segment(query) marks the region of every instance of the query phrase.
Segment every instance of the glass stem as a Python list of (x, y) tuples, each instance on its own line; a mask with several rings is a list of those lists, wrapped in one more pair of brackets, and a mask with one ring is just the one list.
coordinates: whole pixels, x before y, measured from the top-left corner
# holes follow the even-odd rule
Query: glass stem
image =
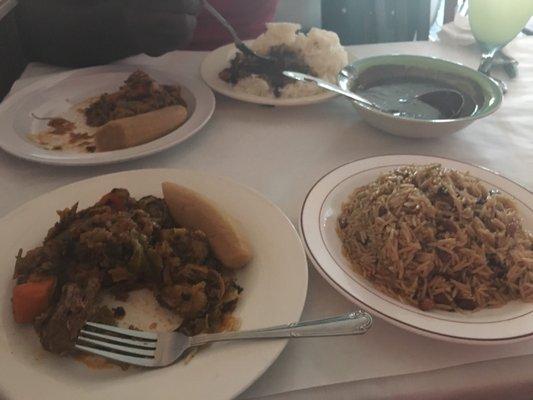
[(486, 48), (482, 48), (482, 55), (481, 62), (477, 70), (487, 75), (490, 75), (490, 71), (492, 67), (495, 54), (502, 47), (500, 46), (495, 46), (488, 49)]

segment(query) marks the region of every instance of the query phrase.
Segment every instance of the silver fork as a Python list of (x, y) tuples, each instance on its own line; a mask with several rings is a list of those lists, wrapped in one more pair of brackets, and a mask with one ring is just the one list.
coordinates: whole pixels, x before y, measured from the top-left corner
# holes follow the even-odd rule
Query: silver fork
[(348, 314), (319, 320), (294, 323), (256, 330), (227, 332), (211, 334), (203, 334), (190, 337), (177, 332), (147, 332), (124, 329), (102, 324), (88, 322), (80, 332), (75, 347), (79, 350), (98, 355), (121, 362), (146, 367), (162, 367), (170, 365), (179, 359), (188, 349), (214, 342), (240, 340), (316, 337), (364, 334), (372, 326), (372, 317), (366, 312), (359, 310)]

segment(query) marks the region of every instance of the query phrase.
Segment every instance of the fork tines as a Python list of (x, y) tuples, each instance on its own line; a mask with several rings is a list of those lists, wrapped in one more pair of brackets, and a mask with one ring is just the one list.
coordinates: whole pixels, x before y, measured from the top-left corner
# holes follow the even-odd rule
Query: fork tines
[(119, 328), (112, 326), (92, 322), (88, 322), (80, 332), (75, 347), (80, 350), (99, 355), (122, 362), (145, 366), (151, 366), (154, 360), (157, 342), (157, 333), (139, 331)]

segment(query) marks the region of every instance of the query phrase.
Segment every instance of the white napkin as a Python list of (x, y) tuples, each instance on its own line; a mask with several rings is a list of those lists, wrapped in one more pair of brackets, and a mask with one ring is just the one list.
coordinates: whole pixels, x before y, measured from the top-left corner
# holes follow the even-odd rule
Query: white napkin
[(508, 398), (515, 400), (530, 400), (533, 392), (533, 381), (530, 376), (533, 355), (475, 363), (416, 374), (411, 374), (330, 385), (305, 389), (258, 398), (254, 400), (352, 400), (360, 399), (371, 400), (411, 400), (415, 399), (434, 400), (442, 400), (466, 398), (470, 400), (497, 400)]
[(468, 17), (458, 14), (455, 16), (455, 20), (443, 26), (442, 30), (438, 34), (439, 39), (442, 43), (446, 44), (450, 44), (466, 46), (470, 45), (475, 43), (475, 39), (471, 31), (469, 22)]

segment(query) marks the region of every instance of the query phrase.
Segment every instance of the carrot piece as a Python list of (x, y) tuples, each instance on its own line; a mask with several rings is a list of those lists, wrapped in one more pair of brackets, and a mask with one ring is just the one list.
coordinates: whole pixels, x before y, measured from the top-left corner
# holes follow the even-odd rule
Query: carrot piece
[(32, 322), (39, 315), (47, 309), (55, 284), (55, 278), (47, 278), (43, 280), (24, 283), (14, 287), (12, 301), (14, 320), (18, 323), (27, 323)]

